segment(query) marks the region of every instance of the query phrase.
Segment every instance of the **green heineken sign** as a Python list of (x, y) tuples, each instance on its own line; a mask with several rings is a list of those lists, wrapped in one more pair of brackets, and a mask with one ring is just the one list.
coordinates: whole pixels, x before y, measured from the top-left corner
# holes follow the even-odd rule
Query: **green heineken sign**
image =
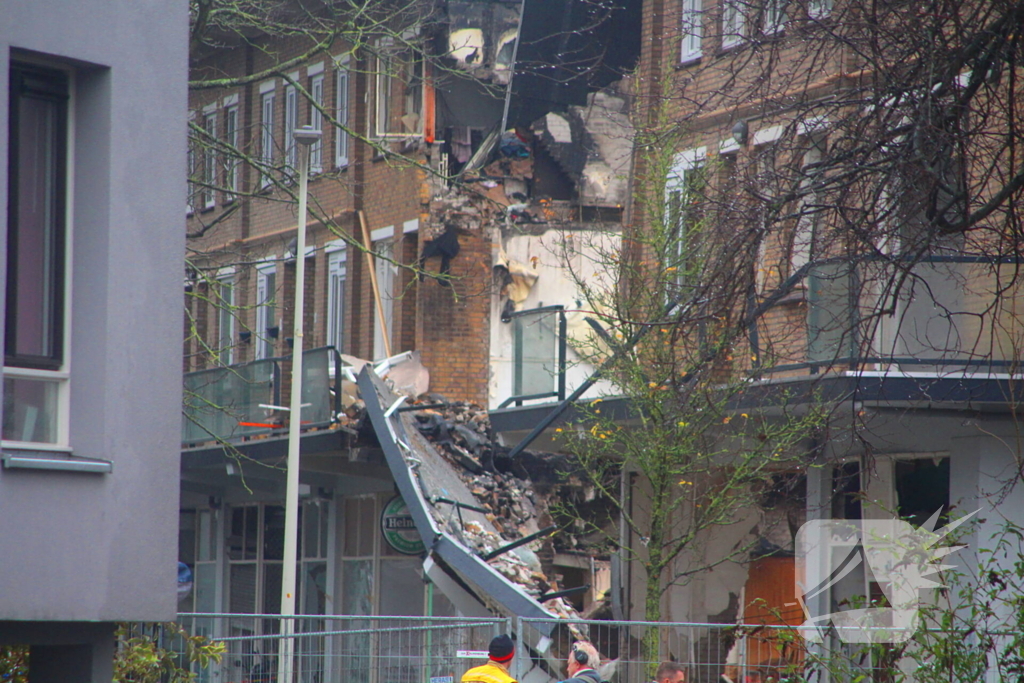
[(417, 555), (423, 553), (425, 548), (414, 522), (404, 501), (400, 496), (395, 496), (384, 506), (381, 517), (381, 530), (384, 538), (391, 547), (398, 552), (410, 555)]

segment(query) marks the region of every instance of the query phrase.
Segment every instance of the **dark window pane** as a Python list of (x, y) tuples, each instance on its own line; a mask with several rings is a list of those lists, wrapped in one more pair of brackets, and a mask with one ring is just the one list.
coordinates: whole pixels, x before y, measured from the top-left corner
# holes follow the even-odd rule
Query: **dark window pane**
[(283, 560), (284, 550), (285, 511), (282, 506), (273, 506), (269, 505), (265, 507), (264, 542), (264, 560)]
[(5, 352), (7, 365), (54, 369), (60, 367), (62, 358), (61, 340), (63, 272), (65, 144), (67, 77), (59, 72), (29, 68), (14, 67), (11, 72), (11, 101), (9, 163), (9, 206), (7, 296)]

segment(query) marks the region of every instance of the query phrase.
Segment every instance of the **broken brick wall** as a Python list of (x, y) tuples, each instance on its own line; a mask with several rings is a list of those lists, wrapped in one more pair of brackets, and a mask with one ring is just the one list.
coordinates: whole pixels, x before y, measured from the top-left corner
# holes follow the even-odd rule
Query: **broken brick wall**
[[(460, 248), (458, 256), (451, 260), (451, 286), (447, 287), (435, 280), (427, 279), (419, 284), (417, 294), (416, 348), (421, 352), (422, 362), (431, 372), (431, 390), (453, 400), (463, 400), (486, 407), (489, 375), (492, 248), (489, 236), (478, 230), (460, 230), (459, 240)], [(425, 263), (427, 272), (436, 272), (439, 266), (436, 259)]]

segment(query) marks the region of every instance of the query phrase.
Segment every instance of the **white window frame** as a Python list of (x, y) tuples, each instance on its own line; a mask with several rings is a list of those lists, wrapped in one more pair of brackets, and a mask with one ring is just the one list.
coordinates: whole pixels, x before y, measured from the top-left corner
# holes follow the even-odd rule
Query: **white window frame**
[(722, 0), (722, 16), (721, 20), (722, 32), (722, 48), (729, 48), (741, 43), (744, 37), (746, 22), (744, 7), (740, 0)]
[(685, 63), (694, 61), (702, 57), (703, 9), (703, 0), (682, 0), (681, 41), (680, 62)]
[[(273, 327), (277, 327), (279, 332), (278, 308), (276, 299), (277, 289), (277, 262), (265, 262), (256, 266), (257, 272), (256, 295), (256, 321), (254, 358), (258, 360), (274, 357), (274, 342), (269, 330)], [(266, 305), (270, 301), (274, 302), (273, 306)]]
[[(226, 104), (224, 112), (225, 120), (225, 143), (235, 150), (239, 149), (240, 144), (239, 113), (239, 108), (236, 95), (231, 101), (226, 100)], [(225, 188), (228, 190), (225, 194), (224, 202), (230, 202), (236, 198), (235, 193), (240, 192), (240, 163), (235, 153), (228, 153), (225, 157)]]
[[(284, 121), (285, 159), (290, 171), (294, 172), (297, 167), (298, 157), (298, 148), (293, 134), (298, 125), (298, 92), (296, 87), (290, 83), (285, 86), (284, 103)], [(293, 74), (295, 81), (299, 74)]]
[[(233, 364), (235, 357), (236, 327), (235, 310), (235, 297), (237, 293), (234, 268), (219, 272), (215, 280), (217, 290), (216, 295), (212, 298), (217, 312), (217, 330), (216, 349), (219, 361), (222, 366), (227, 366)], [(231, 296), (225, 297), (225, 287), (229, 290)]]
[(349, 59), (346, 57), (336, 62), (335, 83), (335, 118), (339, 127), (335, 131), (335, 165), (340, 168), (349, 165), (349, 149), (350, 143), (348, 131), (340, 126), (347, 127), (349, 123), (350, 105), (349, 89), (350, 84)]
[[(389, 259), (394, 259), (395, 240), (394, 235), (394, 226), (388, 226), (371, 232), (372, 249), (375, 255), (379, 254), (382, 257), (375, 257), (375, 269), (383, 316), (387, 329), (388, 340), (393, 339), (394, 327), (394, 309), (393, 302), (395, 290), (395, 277), (398, 271)], [(374, 335), (374, 360), (383, 359), (386, 355), (386, 347), (384, 343), (384, 332), (380, 323), (380, 317), (375, 314)]]
[[(759, 177), (762, 171), (761, 166), (768, 157), (762, 156), (771, 153), (772, 173), (777, 170), (777, 143), (784, 134), (786, 126), (781, 124), (761, 128), (752, 135), (753, 158), (757, 168), (757, 173)], [(763, 239), (759, 246), (756, 265), (757, 270), (755, 279), (758, 292), (764, 292), (770, 273), (775, 277), (779, 277), (785, 264), (781, 258), (769, 262), (769, 247), (781, 248), (780, 241), (785, 238), (776, 231), (766, 231), (766, 234), (773, 235), (774, 244), (770, 245), (767, 239)], [(763, 225), (766, 217), (758, 210), (757, 221)], [(765, 189), (759, 186), (759, 190)]]
[(377, 54), (374, 59), (375, 71), (373, 99), (374, 107), (371, 122), (371, 138), (377, 138), (396, 137), (387, 131), (392, 101), (391, 93), (392, 79), (396, 76), (392, 72), (394, 68), (394, 56), (387, 53), (393, 44), (391, 40), (382, 40), (377, 43)]
[(187, 171), (186, 216), (192, 216), (195, 212), (195, 198), (196, 188), (193, 179), (195, 175), (196, 167), (196, 155), (195, 150), (194, 135), (192, 131), (192, 125), (195, 121), (196, 115), (195, 109), (188, 112), (187, 139)]
[(326, 345), (334, 347), (339, 352), (344, 352), (345, 315), (347, 280), (347, 246), (342, 239), (327, 246), (328, 269), (327, 330)]
[(762, 11), (762, 23), (761, 30), (763, 34), (768, 35), (776, 34), (782, 30), (787, 20), (785, 9), (788, 0), (763, 0)]
[[(260, 151), (262, 163), (266, 166), (273, 166), (275, 154), (274, 127), (276, 96), (274, 84), (270, 83), (267, 91), (261, 86), (261, 147)], [(264, 189), (270, 186), (272, 182), (272, 178), (268, 170), (261, 170), (260, 189)]]
[(833, 0), (808, 0), (807, 7), (808, 16), (812, 19), (821, 19), (828, 16), (831, 12), (833, 3)]
[(55, 429), (54, 440), (50, 442), (11, 440), (0, 440), (0, 446), (6, 449), (70, 453), (70, 413), (71, 363), (72, 353), (71, 340), (73, 293), (72, 289), (74, 232), (75, 162), (74, 150), (76, 146), (75, 117), (77, 96), (75, 72), (67, 68), (48, 67), (63, 72), (68, 76), (68, 98), (65, 111), (66, 117), (64, 173), (63, 222), (64, 274), (62, 292), (63, 301), (61, 342), (63, 351), (59, 369), (49, 370), (4, 365), (2, 371), (3, 379), (48, 381), (56, 384)]
[[(817, 194), (812, 188), (809, 194), (801, 199), (801, 209), (794, 232), (790, 255), (790, 274), (809, 263), (814, 255), (814, 245), (818, 238), (817, 234), (820, 223), (820, 215), (808, 215), (804, 213), (804, 207), (809, 204), (817, 204)], [(823, 134), (807, 135), (808, 148), (803, 153), (801, 167), (805, 170), (808, 166), (823, 161), (827, 148), (827, 137)], [(805, 176), (800, 183), (802, 190), (808, 190), (814, 183), (816, 174), (821, 171), (804, 171)]]
[[(672, 195), (677, 191), (685, 191), (689, 176), (705, 167), (707, 160), (707, 149), (705, 145), (680, 152), (674, 157), (672, 166), (665, 183), (664, 208), (666, 224), (672, 216)], [(676, 242), (676, 259), (681, 262), (683, 257), (684, 241), (684, 236), (679, 235), (674, 238)], [(682, 228), (686, 217), (681, 213), (676, 219), (676, 224), (673, 229), (678, 230)], [(677, 282), (682, 282), (685, 277), (685, 272), (678, 272)], [(686, 201), (684, 196), (681, 200)]]
[(216, 193), (215, 189), (217, 178), (218, 155), (214, 146), (218, 133), (218, 111), (215, 107), (204, 111), (203, 127), (210, 141), (203, 154), (203, 177), (204, 187), (202, 188), (203, 204), (203, 209), (213, 209), (216, 204)]
[[(324, 104), (324, 76), (322, 72), (311, 77), (310, 84), (310, 94), (312, 101), (310, 108), (310, 123), (314, 129), (323, 132), (323, 116), (320, 109)], [(321, 173), (323, 169), (323, 135), (311, 145), (309, 161), (310, 172), (314, 174)]]

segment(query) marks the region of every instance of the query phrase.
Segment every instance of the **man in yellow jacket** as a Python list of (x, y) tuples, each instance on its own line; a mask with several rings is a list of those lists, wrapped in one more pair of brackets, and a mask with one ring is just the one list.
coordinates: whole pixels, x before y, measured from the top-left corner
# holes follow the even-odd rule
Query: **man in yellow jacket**
[(509, 636), (502, 634), (492, 639), (488, 649), (489, 661), (485, 664), (468, 670), (461, 678), (461, 683), (517, 683), (509, 673), (508, 668), (514, 656), (514, 644)]

